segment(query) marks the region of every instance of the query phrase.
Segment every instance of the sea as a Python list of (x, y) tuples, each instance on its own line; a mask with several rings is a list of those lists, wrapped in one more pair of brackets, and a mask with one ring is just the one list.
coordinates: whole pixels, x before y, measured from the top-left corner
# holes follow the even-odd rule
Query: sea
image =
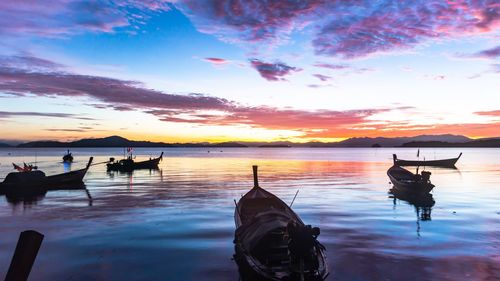
[[(417, 149), (409, 148), (134, 148), (136, 161), (165, 154), (158, 170), (137, 170), (131, 173), (107, 172), (104, 164), (110, 157), (123, 158), (123, 148), (73, 148), (74, 162), (70, 165), (61, 163), (65, 148), (0, 148), (0, 182), (12, 169), (12, 163), (33, 163), (48, 175), (83, 168), (91, 155), (95, 160), (84, 180), (85, 185), (77, 189), (49, 191), (43, 196), (19, 199), (0, 196), (0, 278), (6, 275), (20, 232), (27, 230), (36, 230), (45, 236), (28, 280), (197, 280), (204, 281), (245, 280), (234, 260), (234, 220), (235, 202), (253, 186), (252, 165), (259, 165), (259, 185), (290, 204), (297, 193), (292, 207), (305, 223), (322, 229), (318, 239), (326, 248), (329, 271), (328, 280), (451, 280), (500, 280), (500, 148), (420, 148), (420, 159), (453, 158), (463, 153), (455, 169), (419, 167), (432, 173), (431, 180), (435, 188), (424, 203), (392, 195), (387, 169), (391, 167), (393, 152), (401, 159), (417, 159)], [(416, 167), (407, 167), (414, 172)]]

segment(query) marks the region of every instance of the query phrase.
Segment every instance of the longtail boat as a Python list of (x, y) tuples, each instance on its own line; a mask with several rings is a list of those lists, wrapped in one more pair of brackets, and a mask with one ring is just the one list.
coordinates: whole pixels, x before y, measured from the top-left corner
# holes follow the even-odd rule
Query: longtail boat
[(396, 165), (395, 165), (388, 169), (387, 174), (395, 189), (404, 192), (416, 194), (425, 194), (430, 192), (435, 186), (430, 182), (430, 177), (431, 173), (427, 171), (422, 171), (421, 174), (415, 174), (407, 170)]
[(64, 155), (62, 159), (63, 159), (63, 162), (68, 163), (69, 163), (73, 162), (73, 158), (74, 159), (72, 155), (72, 153), (70, 153), (69, 149), (65, 155)]
[(34, 196), (46, 193), (47, 190), (56, 188), (72, 184), (81, 184), (85, 175), (93, 160), (91, 156), (85, 168), (56, 175), (46, 176), (44, 172), (36, 170), (17, 172), (12, 172), (8, 174), (2, 183), (0, 183), (0, 194), (4, 194), (11, 197), (23, 197)]
[(83, 181), (83, 179), (92, 163), (94, 157), (90, 157), (88, 162), (85, 168), (56, 175), (47, 176), (45, 180), (45, 186), (49, 189), (62, 186), (74, 184), (81, 184)]
[(320, 232), (319, 228), (304, 224), (300, 218), (289, 206), (276, 196), (260, 187), (258, 183), (257, 166), (253, 166), (254, 187), (240, 199), (235, 208), (235, 220), (236, 228), (234, 241), (235, 245), (235, 260), (240, 267), (240, 273), (243, 267), (250, 270), (255, 277), (251, 280), (324, 280), (328, 274), (326, 259), (325, 248), (317, 239)]
[(120, 160), (115, 162), (114, 158), (110, 158), (110, 160), (107, 164), (107, 171), (132, 171), (138, 169), (158, 169), (159, 162), (162, 161), (163, 151), (159, 157), (143, 161), (135, 162), (133, 159), (132, 155), (131, 155), (125, 159)]
[(458, 157), (454, 158), (447, 159), (429, 160), (408, 160), (398, 159), (396, 154), (393, 154), (393, 161), (395, 165), (402, 166), (427, 166), (442, 167), (455, 168), (456, 163), (462, 155), (462, 153), (460, 153)]

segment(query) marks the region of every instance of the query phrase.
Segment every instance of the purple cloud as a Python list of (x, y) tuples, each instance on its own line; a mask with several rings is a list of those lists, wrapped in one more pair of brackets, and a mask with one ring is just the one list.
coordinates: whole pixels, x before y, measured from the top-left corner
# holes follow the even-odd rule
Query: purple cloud
[(251, 66), (258, 71), (261, 76), (265, 79), (269, 81), (282, 81), (287, 80), (283, 78), (283, 77), (292, 73), (293, 72), (297, 72), (302, 70), (295, 67), (289, 66), (282, 62), (268, 63), (261, 61), (257, 59), (251, 59), (250, 62)]
[(493, 48), (481, 51), (471, 55), (473, 57), (479, 57), (492, 59), (496, 58), (500, 56), (500, 46), (498, 46)]
[[(138, 82), (95, 76), (73, 74), (56, 70), (32, 71), (12, 66), (0, 68), (0, 96), (10, 92), (20, 97), (60, 97), (83, 98), (89, 99), (94, 102), (86, 103), (99, 108), (109, 108), (117, 110), (135, 110), (154, 115), (160, 120), (168, 122), (178, 122), (205, 125), (244, 125), (261, 128), (295, 130), (305, 135), (317, 134), (318, 130), (325, 132), (325, 136), (339, 136), (366, 122), (371, 122), (370, 118), (377, 114), (397, 109), (401, 111), (405, 108), (380, 108), (342, 111), (328, 110), (311, 110), (283, 109), (266, 106), (247, 106), (221, 98), (197, 94), (182, 95), (166, 93), (145, 88)], [(65, 113), (9, 112), (0, 112), (0, 117), (27, 116), (43, 116), (85, 119), (86, 118)], [(81, 127), (71, 130), (84, 130), (88, 128)], [(67, 129), (51, 128), (60, 131)]]
[(215, 109), (223, 109), (230, 106), (230, 102), (224, 99), (206, 96), (201, 94), (178, 95), (174, 94), (168, 94), (153, 90), (143, 88), (141, 83), (134, 81), (127, 81), (96, 76), (91, 76), (74, 74), (58, 71), (55, 69), (51, 71), (30, 71), (23, 68), (18, 68), (10, 66), (4, 66), (0, 68), (0, 92), (0, 97), (4, 93), (13, 95), (22, 96), (34, 95), (41, 96), (91, 97), (107, 104), (106, 107), (111, 107), (117, 110), (133, 110), (137, 108), (145, 108), (164, 107), (182, 109), (202, 109), (206, 108)]
[(314, 64), (315, 67), (319, 67), (334, 70), (338, 70), (350, 68), (349, 67), (348, 65), (333, 64), (325, 63), (318, 63)]
[(272, 42), (284, 37), (288, 37), (291, 32), (311, 26), (315, 29), (315, 37), (312, 41), (316, 54), (349, 58), (360, 57), (375, 53), (409, 48), (429, 39), (453, 37), (496, 31), (500, 25), (499, 6), (497, 0), (485, 0), (429, 1), (425, 0), (409, 1), (384, 0), (380, 1), (357, 0), (339, 1), (276, 1), (254, 0), (250, 1), (212, 0), (201, 1), (185, 0), (176, 5), (193, 20), (200, 31), (211, 34), (228, 41), (247, 41), (251, 42), (266, 41)]
[(328, 81), (328, 80), (332, 79), (332, 77), (327, 75), (319, 74), (314, 74), (312, 75), (322, 81)]
[(78, 0), (74, 1), (58, 0), (48, 0), (46, 1), (0, 1), (0, 34), (12, 36), (21, 36), (30, 35), (50, 37), (63, 36), (89, 31), (96, 32), (113, 32), (118, 29), (133, 25), (141, 25), (144, 19), (154, 12), (165, 11), (169, 9), (169, 5), (165, 1), (157, 0), (149, 0), (145, 1), (133, 0), (120, 1), (116, 2), (104, 1), (90, 1)]
[(71, 118), (85, 120), (95, 120), (95, 119), (87, 117), (83, 117), (75, 114), (64, 113), (60, 113), (38, 112), (16, 112), (4, 111), (0, 111), (0, 119), (11, 118), (17, 116), (39, 117), (46, 117), (67, 118)]
[(213, 0), (186, 0), (184, 1), (179, 1), (176, 6), (186, 13), (193, 21), (200, 31), (216, 35), (223, 39), (227, 39), (231, 41), (241, 38), (242, 40), (249, 41), (274, 40), (278, 38), (283, 31), (298, 28), (304, 24), (295, 20), (302, 15), (309, 14), (317, 9), (325, 0), (299, 1), (292, 0), (278, 1), (255, 0), (247, 1)]
[(313, 44), (317, 54), (329, 55), (350, 58), (365, 56), (369, 54), (408, 48), (428, 39), (459, 36), (466, 34), (482, 33), (495, 30), (499, 22), (498, 12), (499, 8), (495, 1), (428, 1), (423, 0), (410, 2), (392, 1), (372, 2), (364, 12), (355, 12), (350, 15), (342, 16), (342, 9), (334, 11), (333, 19), (321, 27)]

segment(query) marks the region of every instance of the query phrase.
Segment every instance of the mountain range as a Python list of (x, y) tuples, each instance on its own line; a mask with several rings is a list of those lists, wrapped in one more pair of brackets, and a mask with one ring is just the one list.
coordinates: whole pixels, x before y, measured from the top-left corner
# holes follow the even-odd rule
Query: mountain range
[[(356, 138), (351, 138), (338, 142), (318, 142), (296, 143), (286, 141), (276, 142), (233, 142), (211, 143), (206, 142), (198, 143), (173, 143), (142, 141), (134, 141), (118, 136), (113, 136), (102, 138), (89, 138), (70, 142), (48, 141), (35, 141), (18, 144), (17, 147), (25, 148), (30, 147), (264, 147), (363, 147), (463, 147), (500, 147), (500, 138), (496, 138), (478, 139), (474, 140), (464, 136), (458, 135), (445, 134), (443, 135), (421, 135), (413, 137), (398, 137), (392, 138), (382, 137), (368, 138), (370, 137)], [(7, 144), (0, 143), (0, 147), (10, 146)]]

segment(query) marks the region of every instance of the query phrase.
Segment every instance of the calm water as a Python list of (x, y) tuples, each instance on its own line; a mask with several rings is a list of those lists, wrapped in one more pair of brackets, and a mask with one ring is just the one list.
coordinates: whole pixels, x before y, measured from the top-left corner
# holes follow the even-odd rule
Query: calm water
[[(4, 196), (0, 197), (0, 279), (5, 275), (20, 231), (33, 228), (46, 235), (29, 280), (239, 280), (238, 269), (233, 260), (234, 202), (252, 186), (251, 164), (259, 165), (260, 184), (287, 202), (291, 201), (296, 191), (300, 191), (293, 208), (305, 222), (321, 228), (320, 241), (326, 246), (331, 272), (329, 280), (500, 280), (500, 149), (421, 149), (421, 154), (428, 159), (456, 157), (460, 151), (464, 152), (456, 170), (428, 168), (432, 173), (431, 180), (436, 186), (433, 192), (435, 204), (432, 208), (421, 208), (392, 197), (388, 192), (391, 187), (385, 171), (390, 167), (393, 151), (401, 158), (415, 158), (416, 149), (363, 149), (227, 148), (219, 149), (167, 148), (159, 171), (137, 171), (132, 174), (107, 173), (104, 165), (93, 166), (85, 178), (86, 190), (50, 191), (42, 198), (28, 202), (9, 202)], [(37, 162), (40, 169), (50, 174), (83, 167), (90, 156), (95, 156), (95, 162), (105, 161), (111, 156), (120, 157), (122, 149), (74, 149), (75, 162), (70, 168), (60, 162), (64, 149), (0, 149), (0, 179), (11, 171), (11, 162)], [(148, 158), (159, 154), (162, 149), (136, 149), (137, 158)]]

